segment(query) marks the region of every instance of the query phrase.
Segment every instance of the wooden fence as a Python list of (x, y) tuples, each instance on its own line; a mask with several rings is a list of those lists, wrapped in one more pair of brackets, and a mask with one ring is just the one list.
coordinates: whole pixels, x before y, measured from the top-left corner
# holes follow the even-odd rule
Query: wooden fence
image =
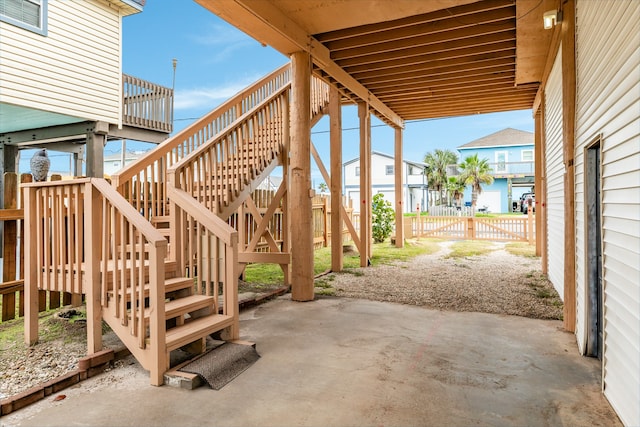
[(408, 217), (404, 218), (405, 237), (433, 237), (449, 239), (507, 241), (520, 241), (535, 244), (535, 216), (530, 213), (525, 216), (481, 217), (447, 216), (432, 216)]
[[(0, 284), (0, 290), (1, 322), (24, 316), (24, 243), (22, 239), (24, 232), (24, 213), (19, 183), (32, 182), (32, 176), (28, 174), (4, 173), (4, 205), (0, 211), (0, 220), (3, 224), (2, 255), (2, 280)], [(58, 308), (62, 305), (78, 305), (81, 301), (80, 296), (62, 292), (39, 291), (39, 311)], [(62, 178), (58, 175), (53, 175), (50, 181), (56, 181)]]

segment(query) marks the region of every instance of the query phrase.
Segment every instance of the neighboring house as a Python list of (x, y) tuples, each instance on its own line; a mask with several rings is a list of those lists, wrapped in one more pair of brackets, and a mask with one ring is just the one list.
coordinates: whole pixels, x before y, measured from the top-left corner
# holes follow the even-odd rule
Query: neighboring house
[(142, 155), (146, 153), (145, 151), (126, 151), (125, 155), (123, 160), (122, 153), (117, 153), (110, 155), (104, 157), (104, 174), (109, 176), (115, 173), (120, 170), (125, 166), (139, 159)]
[(0, 62), (3, 68), (0, 77), (0, 181), (3, 172), (15, 172), (18, 150), (43, 147), (55, 151), (71, 153), (75, 156), (73, 175), (103, 176), (103, 147), (107, 140), (124, 138), (155, 143), (163, 141), (171, 133), (172, 90), (122, 73), (122, 18), (142, 11), (145, 0), (0, 0)]
[[(480, 159), (487, 159), (494, 178), (494, 184), (482, 186), (482, 193), (478, 196), (477, 207), (487, 206), (489, 212), (498, 213), (510, 212), (513, 206), (512, 202), (518, 200), (522, 194), (531, 191), (534, 184), (534, 134), (530, 132), (507, 128), (458, 147), (460, 161), (469, 156), (477, 154)], [(468, 186), (464, 198), (465, 202), (471, 202), (471, 190)]]
[[(425, 174), (425, 163), (403, 160), (401, 173), (402, 177), (404, 208), (404, 213), (427, 209), (428, 203), (427, 178)], [(390, 155), (373, 151), (371, 159), (372, 194), (382, 193), (387, 201), (395, 207), (395, 184), (394, 157)], [(360, 162), (358, 157), (343, 164), (343, 194), (356, 212), (360, 212)]]

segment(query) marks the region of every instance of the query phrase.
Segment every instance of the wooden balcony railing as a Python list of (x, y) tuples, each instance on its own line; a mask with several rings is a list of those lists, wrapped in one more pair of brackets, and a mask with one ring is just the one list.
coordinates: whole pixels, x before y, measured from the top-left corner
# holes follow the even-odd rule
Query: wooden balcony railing
[[(497, 178), (520, 177), (533, 177), (535, 172), (535, 165), (533, 161), (520, 161), (518, 162), (489, 162), (488, 164), (491, 169), (491, 175)], [(460, 170), (457, 165), (449, 165), (447, 168), (447, 172), (449, 176), (456, 176), (460, 174)]]
[(123, 74), (123, 124), (129, 126), (162, 132), (171, 133), (173, 129), (173, 100), (174, 94), (172, 89), (155, 84), (129, 75)]

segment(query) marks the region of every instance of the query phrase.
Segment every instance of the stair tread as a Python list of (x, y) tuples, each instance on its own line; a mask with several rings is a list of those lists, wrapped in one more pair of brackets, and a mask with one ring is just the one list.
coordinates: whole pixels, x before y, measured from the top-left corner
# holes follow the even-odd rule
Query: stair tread
[[(213, 309), (214, 298), (210, 296), (198, 295), (191, 295), (186, 297), (180, 298), (170, 301), (165, 304), (165, 317), (168, 319), (184, 314), (192, 312), (209, 306)], [(145, 317), (149, 317), (149, 310), (145, 309)]]
[[(186, 277), (177, 277), (175, 278), (165, 279), (165, 293), (173, 292), (178, 291), (183, 289), (187, 289), (193, 285), (193, 279)], [(144, 286), (144, 292), (145, 296), (148, 296), (150, 290), (150, 286), (147, 282)], [(128, 297), (130, 294), (130, 287), (127, 287), (125, 292)], [(113, 293), (113, 291), (109, 291), (109, 295)]]
[(228, 315), (216, 314), (207, 316), (196, 319), (177, 327), (167, 330), (166, 335), (166, 341), (167, 351), (171, 351), (190, 343), (198, 339), (225, 328), (233, 324), (233, 317)]

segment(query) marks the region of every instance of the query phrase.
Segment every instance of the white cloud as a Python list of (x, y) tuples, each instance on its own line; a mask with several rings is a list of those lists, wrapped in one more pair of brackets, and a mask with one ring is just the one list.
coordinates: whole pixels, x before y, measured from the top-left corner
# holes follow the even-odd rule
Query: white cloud
[(228, 99), (239, 92), (244, 89), (259, 78), (259, 76), (248, 76), (237, 81), (222, 85), (209, 87), (204, 87), (181, 90), (176, 89), (175, 94), (174, 108), (176, 111), (183, 110), (209, 108), (213, 109), (215, 106)]
[(195, 43), (216, 48), (213, 53), (207, 57), (207, 61), (211, 63), (216, 63), (224, 61), (231, 57), (233, 52), (237, 51), (257, 43), (254, 39), (233, 27), (221, 25), (211, 25), (209, 29), (200, 33), (190, 36)]

